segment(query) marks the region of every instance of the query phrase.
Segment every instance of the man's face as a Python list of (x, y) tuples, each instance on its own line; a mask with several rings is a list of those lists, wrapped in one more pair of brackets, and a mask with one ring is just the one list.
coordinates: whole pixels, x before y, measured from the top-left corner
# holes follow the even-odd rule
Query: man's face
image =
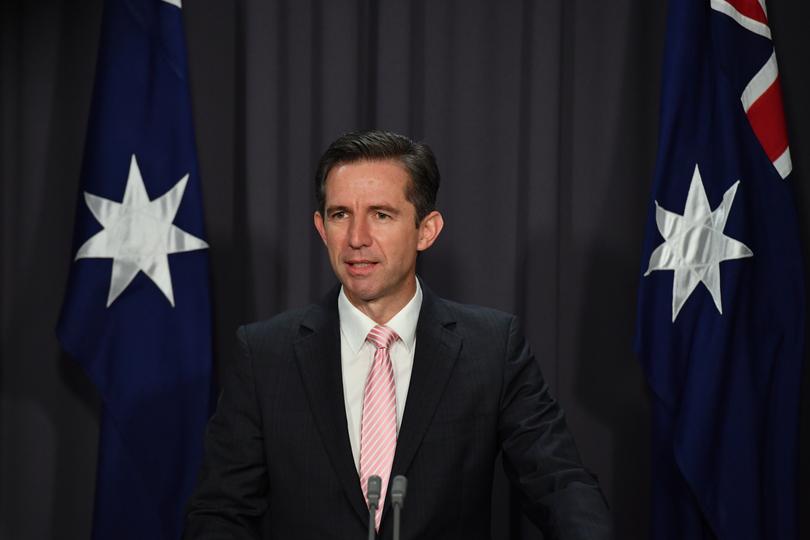
[(439, 234), (442, 225), (440, 213), (434, 211), (416, 227), (416, 209), (406, 198), (406, 189), (411, 179), (403, 166), (394, 160), (376, 160), (339, 164), (331, 169), (325, 183), (325, 214), (315, 213), (315, 225), (328, 250), (330, 262), (350, 301), (364, 312), (367, 306), (376, 314), (393, 310), (392, 316), (407, 303), (415, 292), (415, 269), (417, 252), (428, 248)]

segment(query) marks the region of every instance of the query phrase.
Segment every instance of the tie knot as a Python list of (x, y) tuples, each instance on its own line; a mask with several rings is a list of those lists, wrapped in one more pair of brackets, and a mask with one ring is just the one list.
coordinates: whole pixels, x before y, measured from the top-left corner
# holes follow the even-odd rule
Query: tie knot
[(400, 337), (393, 330), (385, 326), (376, 325), (369, 333), (366, 339), (376, 346), (379, 349), (388, 348)]

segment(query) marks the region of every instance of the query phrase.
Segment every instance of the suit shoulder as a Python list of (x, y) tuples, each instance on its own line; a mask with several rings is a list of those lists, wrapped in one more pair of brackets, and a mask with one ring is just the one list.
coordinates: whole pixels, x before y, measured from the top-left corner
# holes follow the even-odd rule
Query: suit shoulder
[(487, 365), (501, 367), (507, 358), (507, 351), (521, 343), (525, 341), (518, 319), (515, 315), (492, 308), (474, 305), (445, 301), (445, 327), (462, 339), (469, 358), (474, 358), (476, 362), (482, 362)]
[(290, 341), (297, 335), (302, 321), (309, 311), (317, 306), (311, 305), (305, 307), (288, 310), (270, 318), (245, 324), (238, 328), (237, 337), (251, 348), (263, 348), (273, 344), (277, 345)]
[(240, 327), (249, 335), (271, 331), (291, 328), (300, 323), (304, 316), (314, 305), (310, 305), (305, 307), (297, 308), (282, 312), (270, 318), (244, 324)]
[(459, 324), (473, 330), (480, 328), (492, 329), (495, 328), (508, 330), (513, 323), (518, 318), (514, 315), (503, 311), (488, 307), (470, 304), (464, 304), (452, 301), (442, 299), (441, 301), (453, 319)]

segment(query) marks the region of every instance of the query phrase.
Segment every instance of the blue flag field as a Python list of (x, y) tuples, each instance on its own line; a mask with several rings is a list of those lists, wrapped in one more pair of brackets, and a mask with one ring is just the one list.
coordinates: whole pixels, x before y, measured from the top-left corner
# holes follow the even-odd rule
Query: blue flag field
[(669, 7), (661, 96), (659, 149), (642, 258), (636, 347), (650, 387), (653, 403), (652, 539), (792, 539), (797, 537), (797, 499), (799, 386), (804, 345), (804, 287), (797, 218), (792, 197), (791, 164), (774, 46), (764, 0), (671, 0)]
[(202, 452), (203, 431), (212, 406), (212, 361), (208, 261), (199, 177), (192, 122), (184, 36), (180, 2), (106, 0), (75, 224), (73, 259), (57, 334), (66, 352), (82, 366), (103, 400), (93, 527), (93, 539), (178, 539), (182, 532), (184, 506), (194, 486)]

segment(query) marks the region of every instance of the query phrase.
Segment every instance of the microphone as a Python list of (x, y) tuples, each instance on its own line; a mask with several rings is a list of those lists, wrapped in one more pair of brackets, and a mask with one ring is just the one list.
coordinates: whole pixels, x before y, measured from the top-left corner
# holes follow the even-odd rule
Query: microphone
[(378, 475), (370, 476), (367, 482), (367, 492), (369, 511), (368, 540), (375, 540), (376, 536), (376, 511), (378, 510), (381, 493), (381, 479)]
[(407, 489), (407, 481), (406, 476), (398, 475), (394, 477), (391, 489), (391, 501), (394, 512), (394, 523), (393, 540), (400, 540), (400, 512), (403, 507)]

